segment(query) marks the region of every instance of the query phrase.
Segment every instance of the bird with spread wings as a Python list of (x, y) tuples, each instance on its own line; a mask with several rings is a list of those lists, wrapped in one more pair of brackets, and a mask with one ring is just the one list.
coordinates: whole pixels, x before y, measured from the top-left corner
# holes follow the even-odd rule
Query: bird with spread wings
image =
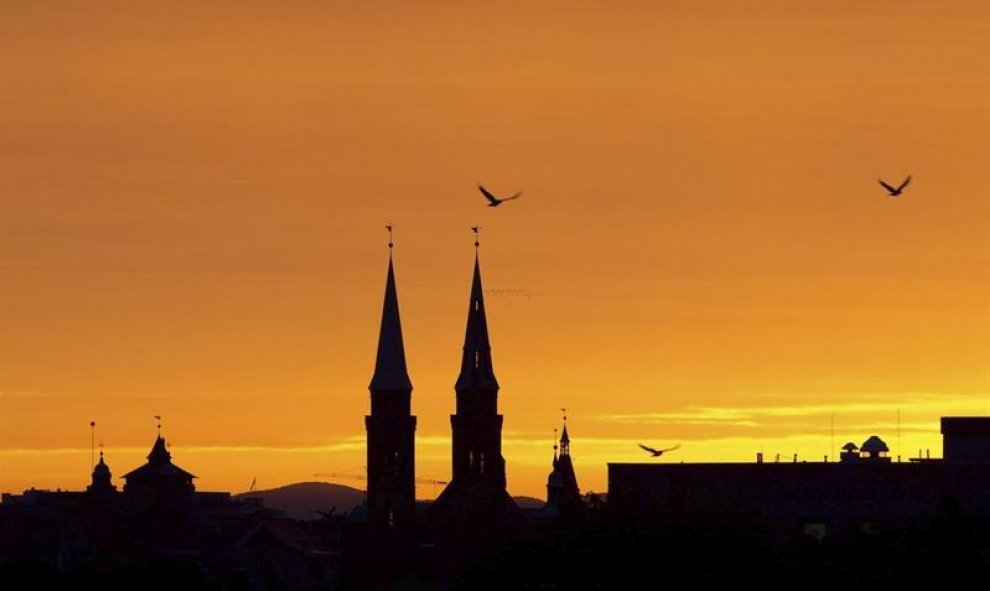
[(516, 199), (521, 196), (522, 192), (520, 191), (509, 197), (503, 198), (498, 198), (479, 183), (477, 186), (480, 191), (489, 202), (488, 207), (496, 207), (506, 201)]
[(882, 180), (878, 180), (879, 184), (885, 188), (888, 192), (890, 197), (895, 197), (900, 195), (905, 187), (909, 184), (911, 180), (910, 174), (900, 185), (895, 188), (889, 184)]
[(664, 449), (655, 449), (641, 444), (638, 446), (652, 455), (652, 457), (660, 457), (666, 452), (673, 451), (680, 448), (680, 444), (677, 444), (672, 447)]

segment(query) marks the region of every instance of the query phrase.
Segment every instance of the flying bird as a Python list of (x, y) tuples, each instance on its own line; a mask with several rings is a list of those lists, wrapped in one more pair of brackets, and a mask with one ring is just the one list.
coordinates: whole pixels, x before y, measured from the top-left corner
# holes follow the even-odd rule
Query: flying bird
[(496, 207), (502, 203), (511, 200), (519, 198), (523, 192), (520, 191), (509, 197), (502, 199), (498, 198), (479, 183), (477, 187), (489, 202), (488, 207)]
[(882, 180), (878, 180), (879, 184), (885, 188), (888, 192), (890, 197), (895, 197), (900, 195), (905, 187), (909, 184), (911, 180), (910, 174), (898, 187), (894, 187), (888, 184)]
[(639, 444), (639, 447), (648, 452), (654, 457), (660, 457), (666, 452), (672, 451), (678, 449), (681, 444), (677, 444), (672, 447), (660, 450), (645, 446), (646, 445)]

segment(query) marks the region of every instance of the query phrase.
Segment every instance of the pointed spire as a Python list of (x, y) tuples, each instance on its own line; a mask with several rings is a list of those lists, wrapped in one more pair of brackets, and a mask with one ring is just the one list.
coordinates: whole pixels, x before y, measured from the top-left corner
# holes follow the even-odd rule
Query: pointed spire
[(151, 451), (147, 457), (150, 464), (167, 463), (171, 462), (171, 457), (170, 452), (166, 449), (165, 439), (159, 435), (156, 440)]
[(461, 371), (454, 388), (458, 390), (477, 389), (498, 390), (499, 386), (493, 370), (491, 353), (485, 309), (479, 259), (476, 252), (474, 271), (463, 352)]
[(391, 227), (390, 232), (388, 271), (377, 355), (374, 373), (369, 386), (369, 390), (412, 390), (412, 384), (407, 372), (400, 318), (391, 251)]

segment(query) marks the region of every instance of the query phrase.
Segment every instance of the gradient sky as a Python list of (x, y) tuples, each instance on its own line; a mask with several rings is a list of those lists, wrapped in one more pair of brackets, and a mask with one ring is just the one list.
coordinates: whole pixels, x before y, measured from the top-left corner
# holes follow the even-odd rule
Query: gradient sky
[[(636, 443), (684, 446), (664, 461), (751, 461), (757, 453), (818, 460), (831, 453), (833, 416), (837, 445), (879, 433), (905, 458), (923, 447), (940, 456), (939, 415), (988, 413), (990, 401), (990, 4), (981, 1), (797, 2), (170, 2), (146, 4), (13, 1), (0, 3), (0, 490), (83, 487), (89, 480), (91, 418), (116, 477), (140, 464), (155, 438), (154, 415), (161, 413), (176, 462), (199, 476), (203, 490), (267, 488), (333, 471), (363, 473), (364, 425), (386, 270), (386, 221), (396, 224), (396, 270), (417, 425), (418, 476), (443, 480), (449, 476), (449, 432), (473, 258), (469, 225), (483, 225), (482, 261), (511, 492), (543, 496), (561, 406), (569, 409), (572, 449), (582, 489), (605, 490), (605, 462), (645, 460)], [(521, 200), (489, 210), (473, 186), (480, 180), (497, 193), (525, 190)], [(915, 180), (900, 199), (886, 198), (876, 178), (897, 182), (909, 173)]]

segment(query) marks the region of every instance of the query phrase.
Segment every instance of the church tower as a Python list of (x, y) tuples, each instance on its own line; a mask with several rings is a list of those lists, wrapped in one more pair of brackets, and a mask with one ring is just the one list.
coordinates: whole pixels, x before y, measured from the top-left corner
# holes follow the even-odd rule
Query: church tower
[(497, 401), (499, 386), (494, 373), (483, 294), (479, 260), (476, 255), (460, 372), (455, 385), (456, 399), (456, 414), (451, 416), (452, 434), (452, 474), (454, 482), (477, 483), (489, 488), (504, 490), (506, 485), (504, 460), (501, 453), (501, 435), (503, 416), (498, 414)]
[(548, 479), (547, 489), (548, 493), (547, 506), (556, 507), (558, 511), (565, 511), (570, 510), (581, 505), (580, 491), (578, 486), (569, 448), (570, 440), (565, 417), (565, 421), (561, 437), (559, 441), (559, 457), (557, 453), (557, 448), (555, 444), (555, 453), (553, 463), (553, 469)]
[(369, 386), (371, 401), (371, 414), (365, 417), (367, 436), (367, 498), (368, 522), (374, 526), (408, 532), (415, 524), (414, 437), (416, 418), (411, 415), (411, 395), (413, 387), (407, 372), (392, 258), (392, 241), (390, 235), (388, 268), (381, 325), (374, 373)]
[(502, 455), (501, 442), (503, 416), (498, 413), (497, 404), (499, 385), (494, 373), (479, 261), (476, 253), (460, 371), (455, 384), (456, 400), (456, 412), (451, 417), (452, 439), (452, 479), (432, 507), (432, 516), (435, 521), (459, 526), (464, 531), (480, 532), (492, 529), (511, 529), (518, 525), (521, 514), (506, 490), (505, 460)]

